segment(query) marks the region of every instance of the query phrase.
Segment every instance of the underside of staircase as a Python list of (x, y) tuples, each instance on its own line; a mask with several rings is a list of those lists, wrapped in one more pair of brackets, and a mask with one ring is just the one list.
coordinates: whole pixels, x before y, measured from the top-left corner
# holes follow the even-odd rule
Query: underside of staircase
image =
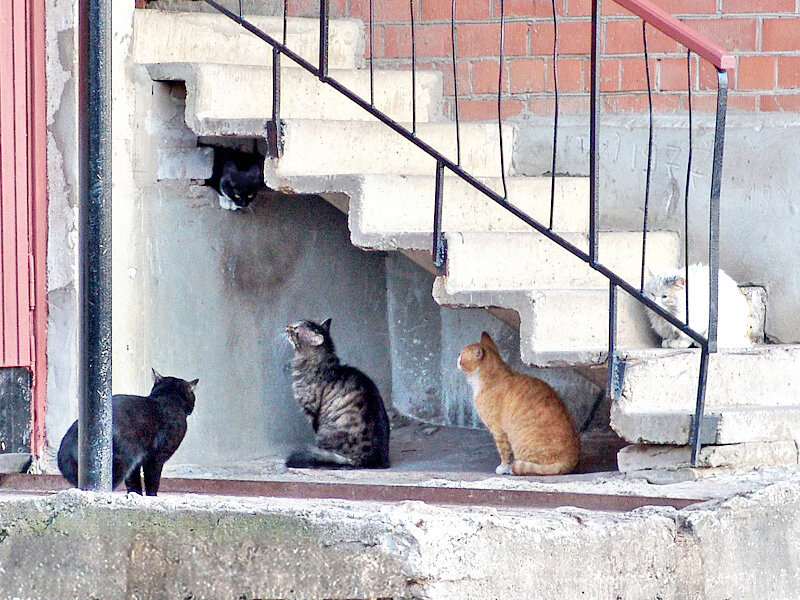
[[(522, 361), (535, 366), (603, 367), (608, 355), (608, 281), (586, 263), (556, 245), (457, 176), (444, 177), (442, 226), (447, 242), (447, 262), (433, 284), (433, 298), (443, 306), (490, 308), (518, 320)], [(310, 73), (285, 60), (281, 68), (282, 155), (266, 159), (264, 170), (266, 186), (287, 193), (318, 194), (348, 214), (352, 244), (367, 250), (402, 251), (433, 272), (431, 257), (436, 161)], [(186, 83), (185, 122), (197, 137), (263, 139), (271, 117), (272, 53), (266, 44), (226, 17), (214, 14), (136, 10), (133, 57), (154, 80)], [(712, 467), (738, 467), (765, 464), (797, 464), (800, 433), (800, 347), (759, 345), (747, 349), (721, 350), (711, 356), (700, 465)], [(617, 330), (621, 364), (619, 381), (614, 382), (610, 423), (619, 435), (633, 444), (619, 454), (621, 470), (687, 467), (689, 435), (697, 392), (699, 350), (661, 350), (640, 304), (623, 293), (619, 298)], [(501, 141), (496, 123), (461, 123), (461, 166), (501, 195), (500, 144), (504, 148), (508, 201), (544, 224), (550, 219), (550, 177), (517, 177), (513, 171), (514, 127), (505, 126)], [(329, 76), (369, 99), (369, 72), (364, 67), (364, 26), (356, 20), (335, 20), (330, 23)], [(442, 79), (437, 72), (416, 73), (416, 135), (454, 161), (456, 157), (455, 127), (442, 114)], [(577, 247), (588, 253), (589, 178), (556, 177), (553, 230)], [(611, 230), (600, 232), (600, 261), (637, 288), (641, 266), (641, 232)], [(412, 120), (411, 71), (375, 70), (374, 105), (400, 124)], [(680, 265), (680, 235), (659, 230), (648, 235), (647, 266), (655, 271)], [(287, 25), (287, 46), (310, 62), (318, 58), (318, 21), (289, 18)], [(255, 15), (248, 20), (277, 39), (282, 35), (283, 19)], [(763, 315), (764, 294), (749, 294), (751, 303)]]

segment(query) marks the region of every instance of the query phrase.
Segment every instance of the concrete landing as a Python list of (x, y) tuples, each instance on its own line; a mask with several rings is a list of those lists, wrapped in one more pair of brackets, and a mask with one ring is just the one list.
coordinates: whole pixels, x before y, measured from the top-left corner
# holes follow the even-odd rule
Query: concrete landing
[[(625, 512), (594, 511), (569, 507), (542, 510), (454, 506), (416, 502), (385, 503), (364, 501), (246, 498), (178, 494), (147, 498), (122, 494), (96, 494), (71, 490), (43, 496), (0, 493), (0, 597), (46, 600), (97, 597), (105, 600), (187, 598), (312, 598), (475, 599), (623, 598), (627, 600), (741, 599), (796, 598), (800, 567), (795, 551), (800, 545), (800, 474), (792, 470), (775, 470), (729, 481), (727, 491), (712, 500), (682, 508), (648, 506)], [(581, 489), (625, 489), (600, 478)], [(628, 479), (627, 489), (666, 489)]]

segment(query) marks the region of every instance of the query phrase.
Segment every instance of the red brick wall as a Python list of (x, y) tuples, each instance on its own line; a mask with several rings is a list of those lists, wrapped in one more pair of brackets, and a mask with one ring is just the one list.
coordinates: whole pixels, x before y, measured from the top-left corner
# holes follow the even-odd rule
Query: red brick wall
[[(800, 0), (658, 0), (654, 3), (737, 56), (737, 68), (730, 81), (729, 107), (733, 110), (762, 111), (800, 111)], [(505, 64), (504, 69), (504, 112), (510, 116), (527, 109), (535, 113), (552, 113), (553, 99), (551, 0), (506, 0)], [(500, 0), (457, 0), (458, 79), (460, 115), (468, 119), (494, 118), (497, 92)], [(641, 21), (609, 0), (603, 1), (603, 59), (601, 74), (605, 106), (613, 110), (641, 110), (647, 107), (646, 81), (642, 47)], [(590, 26), (591, 0), (556, 0), (559, 23), (559, 47), (558, 76), (562, 112), (580, 112), (588, 109)], [(450, 42), (451, 0), (414, 0), (418, 67), (440, 69), (444, 77), (447, 112), (452, 113), (453, 83)], [(678, 44), (648, 26), (648, 45), (656, 110), (667, 111), (686, 109), (686, 53)], [(375, 67), (410, 68), (411, 43), (409, 21), (409, 0), (375, 0)], [(693, 56), (693, 107), (710, 111), (715, 105), (716, 76), (713, 67)], [(351, 16), (368, 22), (370, 0), (331, 0), (331, 16)], [(316, 17), (320, 0), (290, 0), (291, 14)]]

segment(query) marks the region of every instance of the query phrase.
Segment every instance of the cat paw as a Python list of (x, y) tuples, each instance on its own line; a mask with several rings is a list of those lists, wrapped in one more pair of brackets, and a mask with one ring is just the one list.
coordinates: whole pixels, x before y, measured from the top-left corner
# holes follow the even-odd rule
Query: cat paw
[(496, 474), (501, 475), (508, 475), (512, 474), (511, 465), (506, 463), (502, 463), (497, 466), (495, 470)]
[(662, 342), (662, 348), (685, 349), (691, 347), (692, 343), (692, 339), (686, 339), (680, 338), (678, 339), (664, 339)]
[(219, 203), (221, 208), (234, 211), (240, 208), (231, 200), (222, 194), (218, 194)]

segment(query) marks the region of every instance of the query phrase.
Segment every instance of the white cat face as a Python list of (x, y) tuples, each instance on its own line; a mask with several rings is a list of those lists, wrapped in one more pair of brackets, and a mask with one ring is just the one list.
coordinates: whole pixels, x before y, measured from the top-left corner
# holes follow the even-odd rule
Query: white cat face
[(663, 308), (674, 314), (685, 300), (685, 278), (672, 272), (653, 274), (643, 290), (645, 296)]

